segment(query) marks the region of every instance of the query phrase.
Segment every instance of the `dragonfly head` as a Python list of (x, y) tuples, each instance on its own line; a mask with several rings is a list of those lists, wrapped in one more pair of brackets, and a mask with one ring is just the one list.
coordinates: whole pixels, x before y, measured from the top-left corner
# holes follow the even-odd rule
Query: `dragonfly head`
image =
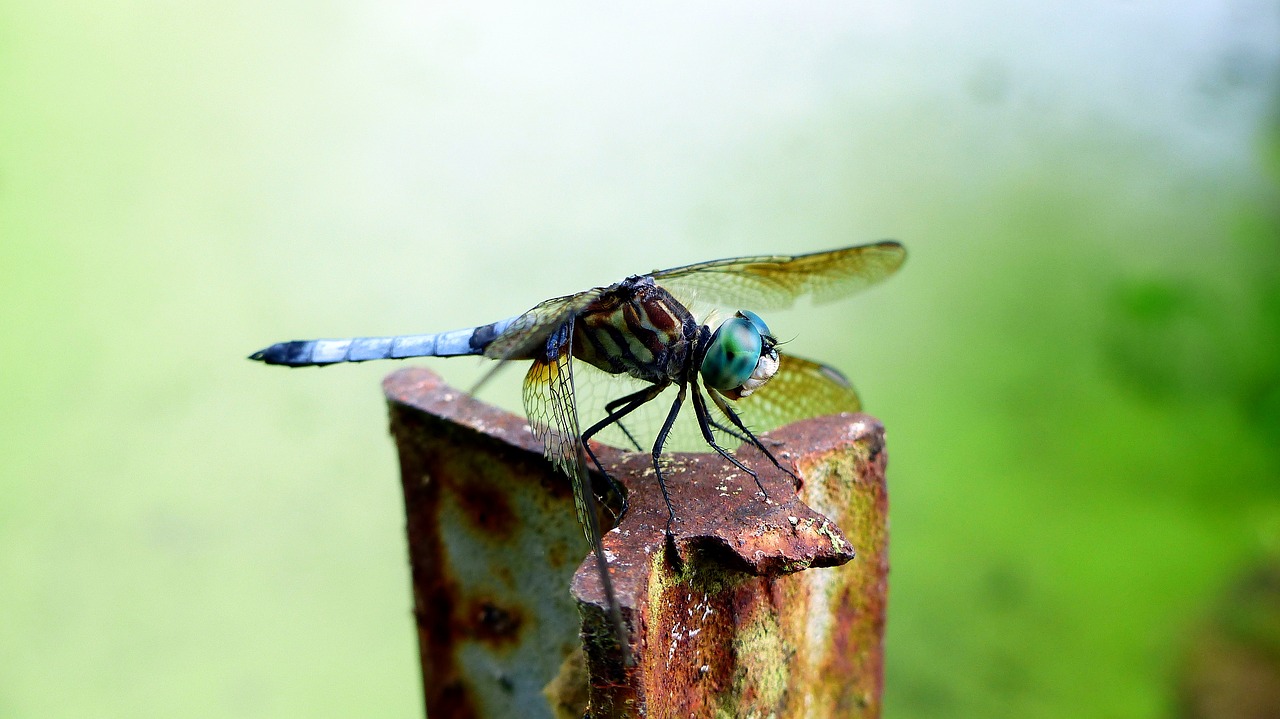
[(748, 396), (765, 383), (777, 372), (779, 362), (775, 339), (762, 319), (753, 312), (740, 311), (720, 325), (709, 340), (700, 371), (705, 385), (734, 400)]

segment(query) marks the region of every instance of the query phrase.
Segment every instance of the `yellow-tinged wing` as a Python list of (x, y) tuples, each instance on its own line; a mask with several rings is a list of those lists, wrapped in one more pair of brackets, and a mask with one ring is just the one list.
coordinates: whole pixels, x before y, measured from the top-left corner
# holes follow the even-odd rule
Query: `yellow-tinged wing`
[(895, 240), (801, 255), (781, 255), (733, 258), (709, 261), (655, 272), (651, 275), (656, 282), (682, 293), (691, 292), (700, 300), (743, 309), (759, 310), (782, 309), (790, 306), (801, 296), (812, 295), (816, 302), (827, 302), (857, 292), (890, 276), (902, 265), (906, 256), (905, 248)]
[(585, 453), (583, 449), (575, 395), (571, 341), (574, 316), (571, 311), (561, 324), (550, 332), (540, 350), (536, 351), (524, 381), (522, 397), (532, 432), (542, 441), (546, 458), (570, 479), (578, 519), (595, 557), (600, 578), (618, 643), (625, 664), (630, 665), (632, 661), (620, 609), (609, 573), (596, 506), (596, 501), (587, 472)]
[(858, 395), (847, 379), (835, 369), (823, 364), (791, 355), (781, 354), (778, 372), (765, 384), (752, 394), (736, 403), (745, 422), (755, 431), (765, 431), (806, 418), (848, 412), (858, 412), (861, 407)]

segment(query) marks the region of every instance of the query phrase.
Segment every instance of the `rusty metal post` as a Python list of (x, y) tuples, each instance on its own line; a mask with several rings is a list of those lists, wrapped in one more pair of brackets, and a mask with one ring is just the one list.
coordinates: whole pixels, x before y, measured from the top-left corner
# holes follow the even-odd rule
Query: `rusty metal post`
[(770, 498), (761, 497), (752, 479), (714, 455), (673, 455), (666, 471), (677, 518), (669, 538), (664, 531), (667, 515), (648, 456), (599, 447), (600, 460), (628, 487), (631, 508), (620, 527), (606, 534), (605, 543), (636, 663), (625, 667), (605, 640), (612, 632), (596, 572), (576, 521), (568, 481), (545, 462), (523, 419), (476, 401), (422, 369), (406, 369), (389, 376), (384, 383), (400, 457), (426, 705), (430, 719), (453, 717), (687, 717), (879, 717), (887, 570), (887, 505), (883, 427), (863, 414), (812, 419), (782, 428), (761, 437), (784, 463), (794, 463), (802, 488), (753, 451), (742, 449), (739, 458), (757, 470)]

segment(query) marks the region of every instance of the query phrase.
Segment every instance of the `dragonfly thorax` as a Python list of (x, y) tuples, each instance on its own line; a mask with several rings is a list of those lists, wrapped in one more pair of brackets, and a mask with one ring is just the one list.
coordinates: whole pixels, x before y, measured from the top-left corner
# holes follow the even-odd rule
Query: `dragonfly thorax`
[(638, 379), (664, 385), (683, 377), (700, 327), (687, 308), (649, 277), (632, 277), (608, 288), (577, 317), (574, 328), (573, 355), (579, 359), (611, 374), (628, 374)]
[(724, 321), (716, 330), (707, 343), (700, 370), (704, 383), (724, 395), (735, 400), (748, 396), (771, 379), (778, 370), (779, 362), (775, 339), (764, 322), (755, 313), (740, 310), (735, 316)]

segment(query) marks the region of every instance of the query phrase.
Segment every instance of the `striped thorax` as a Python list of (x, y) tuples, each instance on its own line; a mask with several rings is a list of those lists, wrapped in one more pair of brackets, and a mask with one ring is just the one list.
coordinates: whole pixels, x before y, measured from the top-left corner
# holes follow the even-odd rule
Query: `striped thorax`
[(698, 324), (688, 310), (666, 290), (656, 285), (651, 277), (631, 277), (603, 293), (599, 299), (578, 316), (574, 329), (573, 349), (575, 357), (611, 374), (627, 374), (642, 380), (661, 384), (678, 379), (687, 366), (693, 342), (698, 332)]

